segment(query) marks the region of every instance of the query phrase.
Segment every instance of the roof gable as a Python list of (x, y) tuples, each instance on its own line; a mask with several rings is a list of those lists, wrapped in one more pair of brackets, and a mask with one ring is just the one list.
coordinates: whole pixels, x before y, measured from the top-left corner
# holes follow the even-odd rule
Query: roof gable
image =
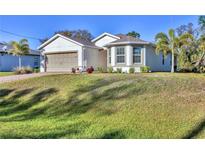
[(59, 37), (71, 42), (75, 44), (80, 46), (84, 46), (92, 48), (100, 48), (96, 46), (91, 42), (85, 41), (81, 39), (75, 38), (70, 38), (66, 36), (59, 34), (57, 34), (55, 35), (48, 40), (38, 47), (39, 50), (43, 48), (52, 42), (56, 39), (59, 38)]
[(55, 35), (45, 42), (38, 47), (39, 50), (46, 46), (52, 42), (59, 37), (60, 37), (71, 42), (80, 46), (82, 46), (84, 45), (74, 40), (64, 36), (60, 34), (57, 34)]
[(95, 42), (100, 39), (104, 37), (105, 36), (109, 36), (116, 39), (121, 39), (119, 37), (106, 32), (102, 34), (92, 40), (91, 42)]

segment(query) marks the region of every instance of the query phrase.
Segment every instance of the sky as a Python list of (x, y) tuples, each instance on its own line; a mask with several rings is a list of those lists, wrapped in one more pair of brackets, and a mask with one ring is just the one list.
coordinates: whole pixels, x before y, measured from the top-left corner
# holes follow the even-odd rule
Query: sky
[[(33, 39), (27, 38), (32, 49), (36, 49), (41, 43), (36, 39), (42, 39), (47, 37), (51, 37), (54, 33), (56, 31), (68, 29), (69, 30), (85, 29), (89, 31), (95, 38), (102, 33), (107, 32), (113, 34), (125, 34), (133, 30), (141, 34), (141, 39), (148, 41), (153, 42), (155, 35), (159, 32), (167, 32), (171, 28), (176, 28), (181, 25), (191, 22), (197, 27), (198, 16), (162, 16), (164, 15), (156, 16), (143, 16), (139, 15), (127, 16), (92, 16), (94, 15), (86, 16), (73, 16), (69, 15), (63, 16), (24, 16), (26, 15), (20, 16), (4, 16), (0, 15), (0, 30), (9, 31), (9, 32), (22, 35), (37, 38)], [(9, 42), (14, 40), (17, 41), (25, 37), (14, 36), (10, 34), (4, 33), (0, 31), (0, 42)]]

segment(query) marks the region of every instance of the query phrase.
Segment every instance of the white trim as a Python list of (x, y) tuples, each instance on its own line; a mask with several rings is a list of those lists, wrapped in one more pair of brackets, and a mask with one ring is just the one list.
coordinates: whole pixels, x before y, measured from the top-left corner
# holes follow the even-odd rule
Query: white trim
[(111, 47), (111, 66), (115, 66), (116, 64), (115, 50), (115, 47)]
[(55, 39), (59, 37), (60, 37), (67, 40), (72, 42), (80, 46), (84, 46), (84, 45), (71, 39), (60, 34), (57, 34), (55, 35), (41, 45), (37, 48), (39, 50), (50, 43), (51, 42)]
[(146, 46), (144, 44), (144, 64), (146, 67)]
[(93, 42), (94, 42), (107, 35), (108, 36), (118, 39), (120, 39), (120, 37), (118, 37), (109, 33), (105, 32), (103, 33), (97, 37), (90, 41)]
[(60, 53), (58, 54), (63, 53), (69, 53), (78, 52), (78, 50), (68, 50), (64, 51), (47, 51), (46, 53), (46, 51), (42, 53), (45, 54), (56, 54)]
[(143, 44), (148, 45), (151, 43), (149, 42), (120, 42), (112, 43), (112, 42), (105, 45), (106, 46), (119, 45), (136, 45), (134, 44), (145, 45)]

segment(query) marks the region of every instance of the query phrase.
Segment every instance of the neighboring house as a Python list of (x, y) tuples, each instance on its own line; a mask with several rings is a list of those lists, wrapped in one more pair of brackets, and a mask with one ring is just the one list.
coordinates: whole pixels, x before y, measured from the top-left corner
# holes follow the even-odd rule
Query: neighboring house
[(134, 67), (136, 72), (140, 72), (140, 67), (145, 66), (150, 66), (152, 71), (171, 71), (171, 55), (169, 55), (165, 58), (161, 52), (158, 56), (155, 52), (155, 48), (153, 44), (149, 42), (140, 39), (125, 35), (121, 34), (117, 35), (113, 35), (108, 33), (104, 33), (94, 39), (90, 42), (86, 42), (78, 39), (73, 38), (69, 38), (63, 35), (57, 34), (51, 38), (41, 45), (38, 49), (41, 50), (41, 72), (52, 72), (71, 71), (72, 68), (78, 68), (84, 70), (88, 67), (92, 66), (96, 69), (98, 67), (105, 67), (103, 68), (111, 67), (115, 70), (121, 67), (123, 72), (128, 72), (130, 68)]
[[(11, 46), (5, 43), (0, 43), (0, 71), (13, 71), (14, 69), (15, 68), (19, 66), (19, 60), (17, 56), (13, 56), (12, 54), (9, 54), (9, 50), (11, 49)], [(33, 68), (39, 68), (40, 66), (40, 53), (39, 51), (31, 50), (30, 49), (29, 54), (22, 56), (21, 57), (22, 66), (29, 66)]]

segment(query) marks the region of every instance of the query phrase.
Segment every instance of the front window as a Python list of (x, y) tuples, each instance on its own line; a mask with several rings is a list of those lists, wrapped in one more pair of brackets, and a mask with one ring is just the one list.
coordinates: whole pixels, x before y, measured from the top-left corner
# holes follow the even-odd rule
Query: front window
[(137, 47), (139, 48), (134, 48), (133, 51), (133, 63), (141, 63), (141, 48)]
[(110, 65), (111, 63), (111, 49), (109, 49), (108, 52), (108, 61)]
[(163, 54), (162, 56), (162, 65), (166, 64), (165, 63), (165, 58)]
[(116, 50), (117, 51), (116, 54), (117, 59), (117, 63), (125, 63), (125, 48), (123, 47), (117, 47)]
[(34, 67), (39, 67), (39, 62), (38, 57), (34, 57)]

